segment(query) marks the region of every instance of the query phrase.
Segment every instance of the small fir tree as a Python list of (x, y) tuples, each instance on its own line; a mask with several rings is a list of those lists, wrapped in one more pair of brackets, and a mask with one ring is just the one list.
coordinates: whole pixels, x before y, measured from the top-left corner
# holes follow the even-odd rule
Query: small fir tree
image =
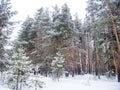
[(51, 64), (52, 73), (53, 75), (53, 79), (58, 79), (58, 82), (61, 75), (62, 76), (64, 72), (65, 68), (64, 70), (64, 62), (65, 60), (64, 55), (63, 55), (59, 52), (56, 53), (56, 55), (58, 56), (54, 57), (54, 59)]
[(9, 66), (8, 67), (9, 69), (7, 73), (8, 73), (8, 75), (7, 82), (9, 87), (15, 90), (21, 90), (22, 88), (22, 86), (27, 85), (26, 81), (28, 78), (30, 74), (29, 72), (30, 68), (29, 63), (30, 65), (29, 57), (27, 57), (23, 48), (21, 47), (19, 48), (17, 48), (19, 49), (15, 52), (13, 54), (10, 61), (9, 62)]

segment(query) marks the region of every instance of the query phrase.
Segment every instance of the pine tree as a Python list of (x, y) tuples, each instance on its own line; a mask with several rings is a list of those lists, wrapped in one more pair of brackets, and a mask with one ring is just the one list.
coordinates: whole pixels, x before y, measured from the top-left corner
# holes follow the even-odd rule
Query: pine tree
[[(67, 4), (64, 4), (61, 8), (61, 9), (56, 6), (55, 8), (54, 6), (54, 11), (52, 17), (52, 24), (53, 22), (51, 32), (49, 33), (51, 37), (51, 42), (53, 51), (52, 55), (52, 59), (58, 51), (61, 51), (61, 53), (64, 53), (66, 61), (67, 64), (70, 65), (69, 63), (72, 63), (70, 62), (69, 61), (68, 63), (67, 58), (71, 58), (69, 59), (72, 61), (72, 59), (70, 55), (70, 49), (72, 38), (73, 22), (69, 7), (68, 8)], [(67, 67), (67, 69), (69, 68), (71, 67)]]
[(58, 49), (61, 48), (69, 47), (70, 44), (71, 32), (73, 28), (73, 24), (72, 19), (69, 8), (68, 7), (66, 4), (64, 4), (61, 10), (61, 14), (60, 11), (60, 10), (56, 5), (55, 10), (55, 12), (53, 14), (53, 23), (52, 32), (50, 33), (52, 37), (51, 40), (52, 41), (54, 45), (53, 45), (56, 53)]
[(74, 27), (72, 31), (72, 43), (71, 41), (72, 45), (72, 48), (71, 46), (72, 50), (76, 53), (74, 53), (74, 57), (73, 62), (76, 62), (76, 66), (75, 64), (76, 68), (76, 73), (79, 74), (86, 72), (85, 71), (85, 65), (83, 65), (84, 60), (85, 61), (83, 57), (81, 56), (87, 53), (86, 52), (84, 46), (85, 46), (84, 43), (85, 39), (84, 41), (84, 36), (85, 36), (83, 32), (84, 29), (82, 27), (82, 23), (80, 19), (79, 20), (77, 13), (75, 16), (74, 22), (73, 20), (74, 26)]
[(29, 57), (27, 57), (23, 48), (21, 47), (16, 50), (18, 51), (13, 51), (13, 55), (12, 56), (10, 61), (9, 59), (9, 62), (7, 74), (8, 74), (7, 81), (8, 85), (11, 89), (20, 90), (21, 90), (23, 86), (27, 85), (27, 82), (26, 82), (29, 77), (31, 68), (29, 65), (30, 65)]
[(94, 48), (93, 55), (94, 53), (93, 58), (94, 61), (91, 61), (95, 64), (94, 65), (95, 74), (99, 76), (97, 77), (100, 78), (100, 69), (101, 69), (100, 65), (101, 64), (100, 61), (101, 63), (100, 58), (99, 47), (98, 49), (99, 45), (100, 44), (98, 44), (101, 39), (100, 37), (101, 33), (102, 31), (103, 33), (104, 28), (102, 28), (106, 26), (100, 25), (100, 21), (103, 21), (103, 17), (104, 19), (106, 15), (105, 16), (103, 12), (104, 10), (104, 6), (102, 5), (102, 1), (90, 0), (88, 1), (87, 14), (87, 18), (89, 18), (88, 21), (90, 23), (88, 28), (89, 28), (87, 32), (91, 32), (92, 37), (94, 42)]
[(65, 70), (64, 65), (65, 58), (64, 57), (59, 51), (57, 54), (56, 52), (56, 58), (55, 56), (53, 61), (52, 59), (51, 67), (53, 76), (53, 79), (58, 79), (59, 82), (59, 78), (63, 75)]
[(24, 22), (21, 27), (21, 31), (19, 37), (19, 41), (21, 41), (24, 48), (26, 48), (26, 52), (28, 56), (29, 55), (31, 61), (32, 59), (32, 64), (44, 63), (42, 65), (44, 69), (45, 72), (49, 72), (49, 68), (48, 66), (50, 65), (46, 65), (46, 61), (47, 62), (51, 60), (50, 56), (51, 50), (51, 42), (50, 38), (49, 31), (51, 31), (51, 19), (49, 14), (49, 10), (47, 8), (46, 10), (43, 8), (39, 8), (41, 9), (38, 9), (36, 13), (34, 18), (32, 18), (28, 17)]
[[(117, 8), (118, 2), (117, 2), (113, 0), (102, 0), (98, 1), (94, 0), (89, 0), (88, 2), (87, 15), (89, 18), (90, 23), (89, 27), (91, 31), (92, 37), (93, 35), (94, 45), (94, 50), (93, 54), (95, 54), (93, 58), (94, 58), (95, 62), (96, 67), (97, 65), (96, 71), (96, 75), (98, 71), (98, 74), (99, 74), (104, 71), (104, 72), (111, 71), (111, 66), (114, 65), (116, 67), (116, 73), (118, 72), (117, 70), (120, 70), (118, 69), (119, 63), (119, 59), (118, 61), (119, 55), (115, 55), (114, 52), (118, 53), (119, 51), (119, 35), (118, 26), (119, 18), (118, 20), (119, 14), (119, 8)], [(106, 68), (107, 68), (107, 71), (103, 70)], [(98, 67), (98, 70), (97, 69)]]
[(9, 25), (11, 25), (13, 23), (9, 21), (11, 17), (15, 14), (16, 14), (16, 12), (12, 12), (11, 9), (11, 5), (10, 0), (1, 0), (0, 3), (0, 31), (5, 28)]
[(28, 16), (21, 26), (21, 27), (18, 39), (21, 43), (22, 42), (23, 47), (26, 48), (27, 54), (29, 54), (32, 50), (34, 47), (34, 43), (32, 43), (32, 42), (36, 36), (36, 34), (33, 30), (34, 19)]
[[(110, 46), (112, 53), (113, 51), (112, 56), (113, 54), (114, 65), (116, 69), (116, 73), (118, 78), (118, 82), (120, 82), (120, 66), (119, 68), (120, 64), (120, 60), (119, 62), (120, 57), (119, 53), (120, 55), (120, 38), (119, 40), (120, 36), (120, 32), (118, 31), (120, 31), (119, 26), (120, 18), (119, 20), (120, 11), (120, 7), (119, 9), (120, 5), (119, 7), (120, 1), (118, 0), (114, 1), (114, 0), (113, 1), (107, 0), (109, 1), (104, 1), (105, 4), (108, 9), (108, 13), (111, 21), (111, 27), (112, 25), (111, 29), (112, 27), (112, 33), (115, 33), (111, 35), (112, 39), (114, 42), (111, 43), (115, 45), (111, 45), (113, 46), (111, 48)], [(116, 52), (116, 55), (113, 53)], [(114, 43), (115, 41), (115, 44)]]
[(10, 21), (10, 18), (17, 12), (12, 12), (11, 9), (11, 5), (10, 0), (0, 0), (0, 68), (1, 74), (3, 72), (6, 66), (6, 62), (5, 64), (6, 61), (4, 60), (5, 58), (5, 56), (4, 56), (6, 52), (5, 51), (5, 45), (7, 41), (6, 38), (7, 40), (8, 34), (7, 35), (5, 34), (7, 30), (8, 32), (10, 28), (9, 27), (13, 25), (13, 22)]
[(51, 41), (49, 33), (50, 30), (51, 32), (52, 25), (49, 11), (50, 10), (46, 9), (41, 8), (41, 10), (40, 8), (36, 14), (35, 21), (37, 24), (35, 25), (36, 29), (34, 30), (37, 30), (37, 35), (36, 39), (35, 43), (36, 41), (35, 47), (36, 45), (35, 49), (37, 53), (37, 63), (42, 63), (42, 66), (40, 68), (42, 67), (42, 71), (44, 71), (44, 74), (47, 76), (49, 74), (50, 70), (50, 63), (47, 62), (51, 62)]
[(60, 42), (59, 35), (60, 37), (61, 31), (59, 29), (61, 28), (59, 27), (61, 22), (60, 21), (59, 19), (60, 15), (60, 10), (57, 5), (54, 7), (54, 11), (52, 17), (52, 28), (50, 32), (49, 33), (51, 37), (51, 40), (53, 52), (53, 56), (52, 59), (57, 52), (58, 48), (58, 46)]

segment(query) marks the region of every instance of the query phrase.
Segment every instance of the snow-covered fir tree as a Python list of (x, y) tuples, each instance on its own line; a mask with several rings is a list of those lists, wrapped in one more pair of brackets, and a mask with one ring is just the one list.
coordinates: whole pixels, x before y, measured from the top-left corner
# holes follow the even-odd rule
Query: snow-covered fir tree
[(30, 68), (29, 64), (30, 65), (29, 57), (26, 56), (25, 51), (21, 46), (17, 51), (13, 51), (13, 55), (11, 56), (11, 60), (9, 60), (9, 64), (7, 74), (8, 74), (7, 81), (8, 86), (12, 89), (16, 90), (20, 90), (23, 88), (21, 87), (28, 84), (26, 82), (30, 74), (29, 72), (31, 68)]
[(63, 55), (59, 52), (56, 53), (56, 57), (54, 57), (54, 59), (51, 64), (52, 73), (53, 75), (53, 79), (58, 79), (59, 82), (59, 78), (63, 75), (65, 71), (64, 66), (64, 62), (65, 60), (64, 55)]
[(54, 11), (52, 15), (52, 19), (53, 23), (52, 26), (52, 30), (49, 34), (51, 35), (51, 41), (54, 52), (55, 53), (57, 53), (58, 49), (64, 49), (64, 50), (63, 52), (68, 49), (69, 45), (70, 45), (71, 37), (71, 32), (73, 28), (73, 23), (69, 8), (67, 5), (68, 4), (64, 4), (61, 9), (61, 10), (56, 6), (55, 8), (54, 6)]
[[(10, 18), (16, 13), (11, 10), (12, 9), (11, 6), (11, 2), (10, 1), (12, 0), (0, 0), (0, 67), (1, 75), (5, 69), (6, 65), (5, 56), (5, 45), (7, 41), (8, 37), (8, 31), (10, 31), (10, 28), (13, 24), (13, 22), (11, 22)], [(6, 32), (7, 30), (7, 35), (5, 34)]]

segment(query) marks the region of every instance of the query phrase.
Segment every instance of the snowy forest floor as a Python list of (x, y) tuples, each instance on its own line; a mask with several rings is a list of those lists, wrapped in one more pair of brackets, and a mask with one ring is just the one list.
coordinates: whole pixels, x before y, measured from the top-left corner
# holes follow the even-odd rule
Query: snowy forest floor
[[(52, 78), (47, 77), (43, 77), (43, 76), (38, 77), (39, 79), (45, 83), (44, 88), (38, 89), (37, 90), (120, 90), (120, 83), (118, 83), (116, 79), (108, 79), (104, 76), (101, 76), (101, 79), (97, 79), (97, 78), (91, 75), (81, 75), (73, 77), (68, 77), (60, 78), (60, 79), (59, 83), (56, 79), (56, 81), (51, 79)], [(0, 90), (11, 90), (6, 87), (7, 86), (0, 85)], [(24, 88), (21, 90), (28, 90), (28, 88)], [(29, 88), (29, 90), (35, 90), (34, 88)], [(31, 76), (31, 78), (36, 78), (33, 76)]]

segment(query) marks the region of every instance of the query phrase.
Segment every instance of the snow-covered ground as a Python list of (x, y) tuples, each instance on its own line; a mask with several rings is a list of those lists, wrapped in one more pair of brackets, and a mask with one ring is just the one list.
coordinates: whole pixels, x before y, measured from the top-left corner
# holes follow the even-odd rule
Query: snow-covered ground
[[(108, 79), (104, 77), (100, 77), (102, 78), (100, 80), (96, 79), (97, 78), (90, 75), (85, 75), (81, 76), (81, 75), (79, 76), (65, 78), (64, 76), (64, 78), (60, 78), (60, 79), (59, 83), (58, 81), (54, 81), (50, 78), (46, 77), (40, 77), (39, 79), (45, 83), (45, 84), (44, 88), (40, 89), (37, 90), (120, 90), (120, 83), (118, 83), (116, 79)], [(0, 90), (11, 90), (1, 85), (0, 88)], [(34, 90), (34, 88), (30, 88), (29, 90)], [(23, 90), (27, 90), (29, 89), (25, 89)]]
[(69, 78), (61, 78), (59, 82), (55, 81), (54, 82), (49, 78), (44, 78), (40, 79), (42, 80), (46, 83), (46, 87), (42, 89), (45, 90), (120, 90), (120, 83), (119, 83), (115, 80), (108, 80), (103, 77), (103, 78), (102, 80), (98, 80), (91, 76), (87, 75), (84, 76), (79, 76), (72, 78), (73, 77)]

